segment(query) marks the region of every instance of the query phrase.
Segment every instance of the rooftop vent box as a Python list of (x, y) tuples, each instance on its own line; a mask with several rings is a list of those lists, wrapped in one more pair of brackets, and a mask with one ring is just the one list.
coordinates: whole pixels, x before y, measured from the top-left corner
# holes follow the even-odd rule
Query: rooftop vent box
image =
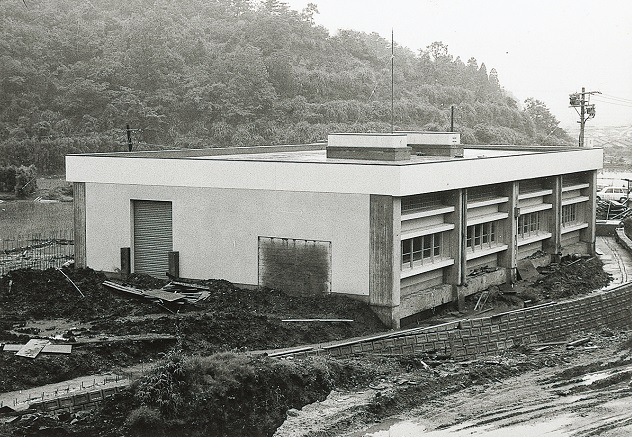
[(399, 133), (407, 135), (407, 145), (410, 146), (414, 154), (419, 155), (437, 156), (458, 157), (463, 156), (463, 147), (460, 143), (460, 133), (450, 132), (429, 132), (407, 131), (398, 132)]
[(411, 148), (407, 144), (407, 135), (402, 133), (338, 133), (328, 135), (328, 144), (326, 150), (328, 158), (344, 159), (394, 161), (410, 160), (411, 152)]

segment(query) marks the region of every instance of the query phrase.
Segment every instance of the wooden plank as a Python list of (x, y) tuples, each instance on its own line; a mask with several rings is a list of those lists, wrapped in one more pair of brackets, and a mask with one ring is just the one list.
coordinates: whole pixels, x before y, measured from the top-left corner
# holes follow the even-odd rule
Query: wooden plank
[[(72, 345), (58, 344), (47, 344), (42, 348), (41, 353), (45, 353), (70, 354), (72, 350)], [(5, 352), (17, 352), (26, 346), (22, 344), (5, 344), (3, 350)]]
[(48, 344), (42, 349), (42, 353), (63, 354), (71, 354), (72, 350), (72, 345), (58, 344)]
[(30, 358), (32, 359), (37, 357), (42, 350), (50, 341), (43, 339), (30, 339), (16, 354), (16, 356), (20, 356)]
[(185, 299), (184, 295), (162, 290), (143, 290), (142, 293), (146, 296), (159, 299), (163, 301), (170, 302), (175, 302), (180, 301)]
[(144, 295), (142, 290), (131, 287), (124, 286), (110, 281), (105, 281), (104, 280), (103, 285), (116, 290), (128, 293), (139, 296), (143, 296)]
[(285, 322), (353, 322), (353, 319), (283, 319), (280, 321)]

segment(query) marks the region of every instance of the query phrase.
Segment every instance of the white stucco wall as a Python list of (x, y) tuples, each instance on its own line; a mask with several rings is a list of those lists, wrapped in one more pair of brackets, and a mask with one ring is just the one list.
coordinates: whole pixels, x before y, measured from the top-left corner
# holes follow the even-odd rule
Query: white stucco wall
[(332, 292), (368, 295), (369, 259), (369, 196), (362, 194), (345, 194), (260, 190), (179, 187), (86, 183), (86, 252), (88, 266), (97, 270), (113, 271), (120, 267), (120, 247), (133, 247), (132, 236), (131, 200), (171, 201), (173, 210), (173, 250), (180, 252), (180, 274), (184, 277), (207, 279), (211, 278), (224, 279), (237, 283), (258, 284), (258, 236), (328, 241), (332, 241)]

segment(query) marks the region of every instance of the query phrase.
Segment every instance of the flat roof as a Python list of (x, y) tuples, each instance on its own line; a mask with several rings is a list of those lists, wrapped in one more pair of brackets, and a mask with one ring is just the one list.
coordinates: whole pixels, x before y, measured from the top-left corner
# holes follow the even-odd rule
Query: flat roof
[(105, 153), (68, 155), (66, 159), (66, 179), (73, 182), (163, 186), (204, 187), (216, 188), (374, 194), (399, 196), (439, 191), (600, 169), (603, 165), (603, 150), (594, 148), (497, 146), (478, 145), (473, 147), (465, 145), (463, 158), (444, 156), (422, 156), (412, 155), (410, 160), (396, 161), (376, 161), (357, 159), (335, 159), (326, 157), (325, 142), (298, 146), (268, 146), (219, 149), (194, 149), (162, 151)]

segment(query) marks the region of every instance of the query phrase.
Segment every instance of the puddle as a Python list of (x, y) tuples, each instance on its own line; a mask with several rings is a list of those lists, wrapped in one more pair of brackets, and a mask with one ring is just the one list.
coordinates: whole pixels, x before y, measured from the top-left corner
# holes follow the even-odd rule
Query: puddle
[(474, 423), (468, 422), (439, 430), (428, 430), (424, 425), (411, 421), (403, 421), (393, 424), (389, 428), (357, 435), (359, 437), (413, 437), (417, 436), (430, 437), (460, 437), (471, 436), (504, 437), (508, 436), (517, 437), (524, 437), (543, 436), (548, 435), (561, 437), (570, 435), (570, 432), (563, 428), (573, 423), (573, 417), (564, 415), (540, 422), (516, 425), (492, 429), (493, 424), (478, 426)]
[(632, 366), (627, 366), (627, 367), (615, 369), (610, 369), (599, 372), (584, 375), (579, 385), (590, 385), (597, 381), (605, 379), (615, 375), (632, 371)]

